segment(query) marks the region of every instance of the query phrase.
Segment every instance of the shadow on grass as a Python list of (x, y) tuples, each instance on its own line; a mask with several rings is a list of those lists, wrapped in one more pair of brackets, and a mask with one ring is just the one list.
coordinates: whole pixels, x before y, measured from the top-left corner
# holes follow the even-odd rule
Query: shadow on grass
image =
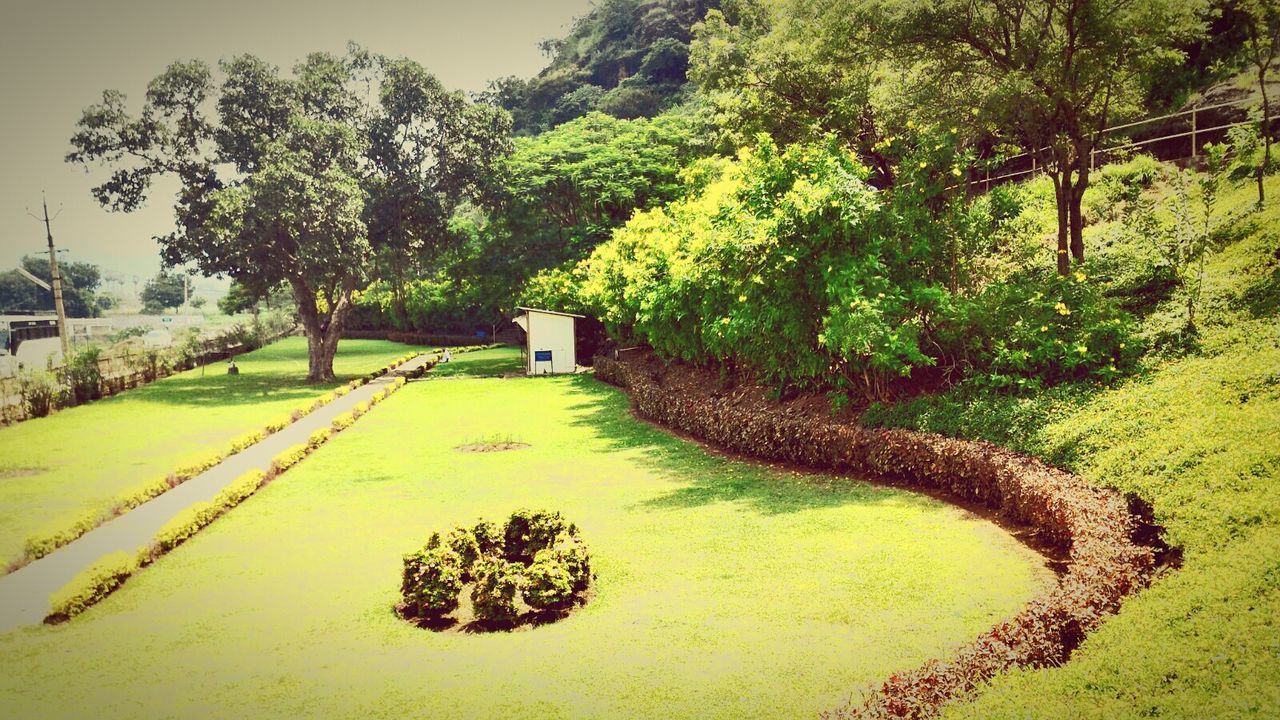
[(500, 377), (509, 373), (519, 373), (522, 369), (521, 358), (518, 349), (504, 347), (455, 355), (448, 363), (438, 364), (426, 375), (424, 379), (456, 377)]
[[(389, 359), (390, 346), (386, 341), (341, 340), (335, 360), (336, 379), (332, 382), (311, 384), (307, 382), (307, 346), (305, 338), (292, 337), (235, 358), (241, 374), (228, 375), (224, 363), (215, 363), (153, 382), (116, 398), (133, 397), (144, 401), (195, 407), (206, 407), (254, 404), (265, 400), (302, 401), (315, 398), (318, 391), (330, 390), (384, 366)], [(404, 344), (403, 355), (416, 350), (426, 352), (427, 348)], [(354, 364), (360, 369), (351, 370)]]
[(643, 503), (639, 507), (654, 510), (683, 509), (725, 502), (742, 503), (765, 515), (797, 512), (845, 505), (888, 502), (921, 506), (936, 506), (938, 502), (920, 495), (872, 484), (849, 477), (764, 463), (719, 452), (640, 420), (632, 414), (626, 394), (586, 374), (570, 378), (572, 399), (578, 401), (569, 408), (578, 416), (572, 424), (586, 427), (607, 441), (613, 450), (639, 451), (641, 461), (651, 468), (684, 481), (684, 486)]

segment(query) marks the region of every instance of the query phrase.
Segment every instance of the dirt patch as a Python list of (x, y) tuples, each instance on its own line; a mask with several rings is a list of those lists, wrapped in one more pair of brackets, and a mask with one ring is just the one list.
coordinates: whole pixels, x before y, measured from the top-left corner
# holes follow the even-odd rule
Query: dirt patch
[(49, 469), (42, 467), (9, 467), (7, 468), (0, 468), (0, 480), (10, 479), (33, 476), (41, 474)]
[(520, 449), (530, 447), (528, 443), (513, 441), (502, 441), (500, 442), (482, 442), (472, 443), (456, 446), (454, 449), (460, 452), (473, 453), (478, 453), (497, 452)]

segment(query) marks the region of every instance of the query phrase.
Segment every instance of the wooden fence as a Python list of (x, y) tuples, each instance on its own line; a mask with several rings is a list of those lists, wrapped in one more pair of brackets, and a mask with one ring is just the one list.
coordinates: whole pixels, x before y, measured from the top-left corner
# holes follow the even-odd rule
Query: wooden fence
[[(1101, 138), (1097, 148), (1090, 153), (1090, 169), (1136, 150), (1145, 150), (1163, 162), (1193, 161), (1198, 158), (1205, 143), (1220, 141), (1226, 137), (1231, 128), (1258, 123), (1250, 119), (1231, 120), (1232, 110), (1258, 105), (1258, 100), (1247, 97), (1113, 126), (1100, 131)], [(1049, 149), (1043, 147), (1039, 153), (1027, 152), (1009, 157), (994, 174), (987, 170), (970, 185), (983, 193), (992, 187), (1021, 178), (1029, 178), (1044, 171), (1044, 165), (1038, 162), (1038, 156)]]

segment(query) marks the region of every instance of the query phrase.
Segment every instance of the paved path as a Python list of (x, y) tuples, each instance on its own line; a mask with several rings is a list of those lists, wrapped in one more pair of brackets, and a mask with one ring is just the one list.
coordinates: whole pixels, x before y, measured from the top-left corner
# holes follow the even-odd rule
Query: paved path
[(431, 359), (433, 355), (420, 355), (388, 373), (308, 414), (299, 420), (189, 480), (99, 527), (48, 555), (0, 578), (0, 633), (24, 625), (41, 623), (50, 611), (49, 596), (105, 555), (120, 551), (133, 553), (150, 542), (155, 533), (180, 512), (199, 502), (211, 500), (236, 479), (253, 469), (268, 470), (274, 457), (291, 446), (307, 442), (312, 432), (330, 426), (332, 420), (383, 389), (399, 375), (420, 367)]

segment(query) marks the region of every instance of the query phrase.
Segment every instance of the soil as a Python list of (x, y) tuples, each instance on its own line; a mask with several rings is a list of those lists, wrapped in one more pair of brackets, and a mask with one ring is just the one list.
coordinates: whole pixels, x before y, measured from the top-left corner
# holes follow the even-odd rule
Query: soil
[(485, 442), (466, 444), (455, 447), (455, 450), (462, 452), (495, 452), (513, 450), (530, 447), (528, 443), (513, 441), (506, 441), (504, 442)]

